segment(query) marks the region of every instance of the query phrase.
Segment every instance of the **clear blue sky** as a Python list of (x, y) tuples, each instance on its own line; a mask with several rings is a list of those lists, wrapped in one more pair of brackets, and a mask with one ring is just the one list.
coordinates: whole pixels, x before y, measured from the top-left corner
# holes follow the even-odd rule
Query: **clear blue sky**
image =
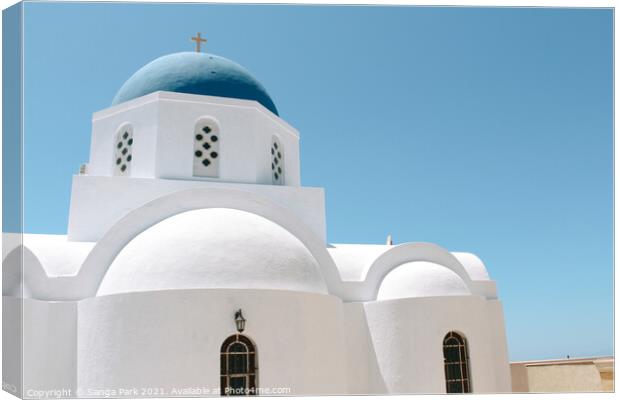
[(267, 87), (283, 118), (301, 131), (302, 184), (325, 187), (330, 243), (383, 243), (390, 232), (397, 243), (409, 241), (433, 241), (451, 250), (475, 252), (482, 258), (498, 285), (505, 313), (510, 356), (513, 360), (604, 355), (613, 353), (612, 176), (612, 10), (599, 9), (522, 9), (383, 7), (264, 6), (105, 4), (27, 4), (25, 10), (25, 229), (32, 233), (66, 233), (71, 177), (88, 158), (92, 112), (108, 107), (121, 84), (141, 66), (160, 55), (193, 49), (189, 38), (200, 30), (208, 39), (207, 50), (232, 59), (247, 67)]

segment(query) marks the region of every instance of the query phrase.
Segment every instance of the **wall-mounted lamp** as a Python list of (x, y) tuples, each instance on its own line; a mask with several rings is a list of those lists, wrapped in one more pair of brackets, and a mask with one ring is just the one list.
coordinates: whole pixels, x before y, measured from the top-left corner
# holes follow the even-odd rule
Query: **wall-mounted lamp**
[(238, 332), (243, 332), (245, 328), (246, 320), (243, 316), (242, 314), (242, 310), (240, 309), (235, 312), (235, 322)]

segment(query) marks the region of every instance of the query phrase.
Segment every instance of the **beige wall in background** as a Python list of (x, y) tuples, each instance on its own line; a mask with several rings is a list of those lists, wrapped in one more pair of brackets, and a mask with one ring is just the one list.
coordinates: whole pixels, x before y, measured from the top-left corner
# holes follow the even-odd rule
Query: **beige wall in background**
[(614, 390), (613, 386), (614, 362), (613, 356), (603, 358), (590, 358), (521, 362), (511, 363), (512, 392), (599, 392), (603, 391), (610, 392)]
[(600, 373), (602, 386), (602, 391), (607, 392), (614, 392), (614, 358), (608, 358), (595, 361)]

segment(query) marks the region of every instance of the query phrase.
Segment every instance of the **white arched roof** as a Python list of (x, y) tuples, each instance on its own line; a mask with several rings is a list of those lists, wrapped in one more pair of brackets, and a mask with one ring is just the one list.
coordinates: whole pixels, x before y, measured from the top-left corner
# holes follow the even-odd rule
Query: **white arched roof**
[[(96, 243), (76, 242), (62, 242), (67, 239), (64, 235), (53, 238), (43, 246), (34, 246), (37, 255), (24, 260), (24, 286), (28, 288), (31, 297), (43, 300), (75, 300), (96, 296), (99, 288), (110, 267), (120, 252), (141, 233), (162, 221), (188, 211), (216, 208), (224, 208), (246, 212), (261, 217), (288, 232), (301, 243), (318, 265), (323, 279), (330, 285), (338, 287), (339, 279), (338, 272), (321, 239), (301, 221), (282, 208), (262, 196), (255, 193), (236, 189), (212, 188), (196, 188), (176, 192), (157, 198), (129, 212), (112, 226)], [(9, 251), (16, 254), (12, 258), (17, 269), (13, 272), (21, 270), (21, 257), (17, 257), (17, 252), (21, 252), (21, 247)], [(64, 248), (55, 250), (50, 244), (55, 241)], [(70, 255), (57, 254), (66, 250), (75, 253)], [(20, 291), (18, 287), (9, 289), (10, 293)], [(29, 243), (25, 240), (25, 247), (30, 247)]]
[[(486, 269), (478, 257), (469, 253), (452, 253), (434, 243), (405, 243), (397, 245), (350, 245), (336, 244), (330, 245), (328, 249), (338, 268), (342, 281), (330, 289), (346, 301), (367, 301), (379, 298), (379, 291), (385, 277), (403, 264), (415, 262), (426, 262), (435, 264), (454, 274), (467, 287), (468, 293), (496, 299), (496, 292), (495, 283), (489, 279)], [(399, 272), (392, 276), (398, 276), (403, 272)], [(429, 279), (433, 279), (429, 274)]]
[[(35, 240), (24, 240), (25, 247), (32, 248), (32, 253), (24, 254), (24, 291), (34, 298), (46, 300), (72, 300), (95, 296), (109, 268), (123, 249), (142, 233), (164, 220), (189, 211), (216, 208), (234, 209), (259, 216), (281, 227), (299, 241), (317, 264), (327, 292), (346, 301), (371, 301), (377, 298), (379, 290), (385, 276), (392, 270), (405, 263), (423, 261), (441, 265), (458, 275), (467, 285), (472, 294), (492, 298), (497, 298), (495, 283), (489, 279), (484, 265), (475, 255), (467, 253), (452, 253), (436, 245), (428, 243), (407, 243), (394, 246), (384, 245), (328, 245), (327, 250), (324, 242), (303, 223), (285, 210), (259, 195), (240, 190), (217, 188), (200, 188), (180, 191), (163, 196), (129, 212), (111, 228), (97, 243), (69, 242), (64, 235), (49, 239), (43, 235)], [(4, 274), (9, 282), (12, 275), (20, 270), (21, 260), (15, 255), (6, 262)], [(19, 293), (19, 285), (3, 285), (4, 293)], [(299, 289), (314, 292), (316, 287)], [(12, 250), (4, 249), (5, 253)]]
[(263, 217), (245, 211), (222, 208), (210, 208), (184, 212), (165, 219), (137, 235), (118, 254), (108, 269), (96, 295), (169, 289), (208, 288), (272, 289), (327, 293), (327, 288), (318, 263), (300, 240), (281, 226)]
[(464, 267), (472, 280), (477, 280), (486, 281), (491, 279), (484, 264), (479, 257), (474, 254), (470, 253), (462, 252), (454, 252), (452, 253)]
[(390, 271), (383, 279), (380, 285), (377, 295), (377, 300), (385, 300), (403, 298), (441, 296), (470, 295), (471, 293), (467, 284), (463, 281), (459, 275), (448, 268), (435, 263), (424, 261), (415, 261), (402, 264)]
[(88, 242), (74, 242), (68, 241), (66, 235), (44, 235), (38, 234), (8, 235), (4, 234), (4, 238), (9, 237), (9, 246), (3, 249), (3, 295), (18, 297), (22, 296), (43, 299), (55, 299), (55, 294), (50, 282), (63, 279), (71, 279), (78, 273), (82, 263), (96, 244)]

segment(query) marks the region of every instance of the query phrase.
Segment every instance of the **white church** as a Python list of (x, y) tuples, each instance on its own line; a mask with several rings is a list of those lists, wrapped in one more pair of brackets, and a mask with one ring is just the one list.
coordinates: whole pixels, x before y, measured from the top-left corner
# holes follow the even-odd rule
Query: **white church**
[(67, 235), (23, 234), (23, 246), (17, 235), (5, 234), (3, 253), (3, 389), (22, 397), (62, 397), (152, 397), (241, 395), (304, 395), (510, 392), (511, 384), (503, 313), (496, 286), (480, 259), (471, 253), (453, 252), (431, 243), (375, 244), (334, 244), (326, 242), (325, 195), (323, 188), (305, 187), (300, 183), (299, 132), (281, 117), (266, 90), (246, 69), (226, 58), (202, 52), (182, 52), (163, 56), (143, 66), (122, 85), (110, 107), (93, 113), (90, 159), (73, 178)]

